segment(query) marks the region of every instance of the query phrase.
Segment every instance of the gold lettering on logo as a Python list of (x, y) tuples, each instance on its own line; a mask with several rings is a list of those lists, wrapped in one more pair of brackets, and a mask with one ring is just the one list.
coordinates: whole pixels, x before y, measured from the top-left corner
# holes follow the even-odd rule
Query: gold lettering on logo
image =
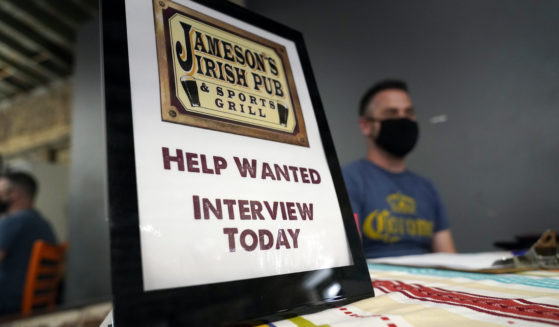
[(392, 216), (387, 209), (380, 211), (376, 210), (370, 213), (363, 222), (362, 229), (365, 236), (370, 239), (387, 243), (393, 243), (399, 241), (401, 237), (406, 235), (411, 236), (431, 237), (433, 233), (433, 223), (434, 222), (419, 218), (404, 218)]

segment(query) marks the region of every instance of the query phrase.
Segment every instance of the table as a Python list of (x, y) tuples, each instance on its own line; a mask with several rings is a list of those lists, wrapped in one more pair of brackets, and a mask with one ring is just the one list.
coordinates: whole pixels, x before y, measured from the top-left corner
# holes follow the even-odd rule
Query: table
[[(426, 268), (416, 268), (383, 264), (370, 264), (369, 269), (376, 296), (349, 305), (259, 326), (264, 327), (367, 327), (449, 326), (453, 327), (472, 326), (559, 326), (559, 271), (533, 271), (514, 274), (487, 274)], [(0, 326), (28, 327), (33, 326), (97, 326), (111, 307), (111, 303), (104, 303), (99, 305), (15, 321)], [(98, 323), (82, 324), (87, 321)]]
[(559, 326), (559, 271), (533, 271), (514, 274), (487, 274), (444, 270), (429, 268), (419, 268), (369, 263), (369, 270), (376, 296), (341, 307), (330, 309), (320, 312), (262, 325), (261, 327), (334, 327), (371, 326), (394, 327), (423, 326), (449, 326), (453, 327), (470, 326)]
[(72, 308), (57, 307), (55, 311), (49, 312), (40, 312), (29, 317), (21, 317), (17, 316), (11, 317), (3, 317), (9, 319), (0, 319), (0, 327), (98, 327), (112, 307), (111, 302), (106, 301), (100, 303), (84, 305), (80, 305)]

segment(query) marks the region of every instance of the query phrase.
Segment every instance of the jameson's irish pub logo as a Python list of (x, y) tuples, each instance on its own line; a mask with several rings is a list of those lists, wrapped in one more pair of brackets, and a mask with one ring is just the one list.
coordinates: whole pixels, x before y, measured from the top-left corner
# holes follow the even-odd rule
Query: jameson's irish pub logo
[(154, 11), (159, 67), (162, 119), (166, 121), (298, 145), (309, 146), (304, 122), (287, 54), (284, 47), (268, 40), (172, 2), (164, 0), (154, 0)]

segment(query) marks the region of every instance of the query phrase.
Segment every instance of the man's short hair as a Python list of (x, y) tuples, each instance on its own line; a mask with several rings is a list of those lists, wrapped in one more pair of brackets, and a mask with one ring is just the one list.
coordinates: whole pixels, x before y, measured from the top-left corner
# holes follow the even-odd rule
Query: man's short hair
[(407, 85), (404, 81), (400, 80), (392, 79), (386, 79), (378, 82), (371, 87), (362, 97), (360, 102), (359, 113), (360, 118), (365, 115), (368, 104), (373, 97), (380, 92), (389, 89), (397, 89), (402, 90), (409, 93)]
[(35, 178), (29, 174), (22, 172), (8, 172), (0, 176), (7, 179), (14, 186), (21, 190), (32, 199), (34, 198), (38, 190), (38, 186), (37, 182)]

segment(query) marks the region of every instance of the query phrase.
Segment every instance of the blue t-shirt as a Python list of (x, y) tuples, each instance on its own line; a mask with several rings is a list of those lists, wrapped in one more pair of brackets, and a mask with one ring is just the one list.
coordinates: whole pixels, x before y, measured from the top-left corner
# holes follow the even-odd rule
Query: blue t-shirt
[(438, 193), (430, 181), (409, 171), (394, 173), (384, 170), (366, 159), (362, 159), (343, 167), (343, 174), (353, 210), (357, 214), (363, 241), (363, 249), (366, 257), (370, 258), (427, 253), (431, 251), (431, 242), (433, 234), (449, 228), (448, 219)]
[(32, 209), (25, 209), (12, 214), (0, 219), (0, 249), (5, 252), (5, 256), (3, 260), (0, 264), (0, 313), (7, 313), (19, 311), (21, 307), (22, 295), (26, 277), (28, 265), (33, 245), (35, 241), (41, 239), (51, 244), (56, 244), (56, 238), (48, 222), (36, 211)]

